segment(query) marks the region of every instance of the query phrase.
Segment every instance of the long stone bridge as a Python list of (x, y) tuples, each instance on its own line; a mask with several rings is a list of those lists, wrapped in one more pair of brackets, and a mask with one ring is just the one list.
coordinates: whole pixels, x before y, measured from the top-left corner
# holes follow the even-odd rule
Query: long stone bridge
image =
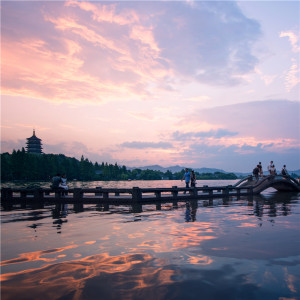
[(69, 189), (66, 196), (62, 189), (40, 188), (1, 188), (1, 204), (6, 205), (21, 203), (28, 203), (32, 202), (39, 203), (43, 202), (54, 203), (60, 203), (58, 202), (69, 203), (93, 204), (102, 203), (138, 203), (157, 202), (187, 201), (193, 199), (205, 200), (206, 199), (248, 196), (258, 194), (271, 187), (280, 192), (300, 192), (300, 185), (298, 181), (288, 176), (283, 176), (279, 175), (275, 176), (270, 175), (262, 177), (257, 180), (250, 176), (242, 179), (234, 185), (224, 186), (207, 186), (188, 188), (174, 186), (169, 188), (144, 188), (134, 187), (130, 189), (124, 188), (120, 189), (112, 188), (77, 188)]

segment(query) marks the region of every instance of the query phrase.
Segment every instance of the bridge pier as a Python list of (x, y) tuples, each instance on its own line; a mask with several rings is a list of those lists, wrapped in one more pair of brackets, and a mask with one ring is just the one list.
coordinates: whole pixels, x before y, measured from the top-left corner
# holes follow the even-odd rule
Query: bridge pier
[(175, 189), (171, 192), (173, 197), (176, 198), (178, 195), (177, 186), (172, 186), (172, 189)]
[(142, 194), (140, 188), (138, 187), (133, 187), (132, 192), (132, 200), (134, 201), (138, 201), (142, 198)]

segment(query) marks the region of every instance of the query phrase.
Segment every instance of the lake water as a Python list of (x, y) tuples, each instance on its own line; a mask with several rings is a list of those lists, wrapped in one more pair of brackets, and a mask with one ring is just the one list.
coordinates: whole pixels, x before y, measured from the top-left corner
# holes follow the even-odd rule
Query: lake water
[[(84, 205), (82, 208), (75, 205), (46, 205), (38, 207), (14, 208), (10, 210), (1, 209), (1, 299), (75, 299), (116, 299), (120, 300), (143, 299), (189, 299), (205, 300), (218, 299), (280, 299), (300, 299), (300, 193), (279, 193), (270, 188), (258, 196), (237, 198), (206, 200), (194, 200), (186, 202), (125, 206)], [(73, 187), (159, 187), (184, 186), (183, 181), (80, 182), (69, 183)], [(221, 186), (235, 183), (234, 181), (198, 181), (198, 185)], [(43, 186), (49, 186), (49, 183), (39, 183)], [(3, 187), (12, 185), (7, 183)]]

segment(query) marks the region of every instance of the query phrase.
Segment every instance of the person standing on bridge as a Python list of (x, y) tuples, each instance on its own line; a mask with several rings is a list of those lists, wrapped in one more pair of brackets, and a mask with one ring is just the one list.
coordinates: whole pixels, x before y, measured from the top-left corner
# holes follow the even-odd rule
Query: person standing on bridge
[[(186, 188), (189, 188), (189, 184), (191, 176), (191, 174), (186, 167), (184, 175), (182, 179), (183, 180), (185, 180), (186, 186)], [(184, 194), (186, 194), (186, 191), (184, 191)]]
[(257, 166), (259, 170), (259, 176), (262, 177), (263, 177), (263, 171), (261, 162), (259, 162), (259, 164)]
[(271, 176), (272, 175), (276, 175), (276, 169), (274, 164), (272, 160), (268, 166), (268, 170)]
[(191, 174), (191, 187), (195, 187), (196, 185), (196, 176), (194, 171), (192, 169)]
[(62, 192), (62, 195), (66, 195), (68, 194), (67, 190), (68, 192), (68, 188), (66, 174), (63, 174), (61, 177), (61, 182), (59, 183), (59, 187), (65, 190), (65, 192)]
[(253, 175), (254, 175), (256, 179), (256, 184), (258, 182), (259, 178), (259, 165), (257, 165), (253, 170)]
[(56, 176), (55, 175), (52, 179), (52, 185), (51, 187), (55, 189), (58, 188), (59, 188), (59, 184), (61, 183), (61, 177), (60, 173), (57, 173)]
[(284, 176), (288, 176), (289, 175), (287, 169), (286, 170), (286, 165), (283, 165), (283, 167), (281, 171), (281, 174)]

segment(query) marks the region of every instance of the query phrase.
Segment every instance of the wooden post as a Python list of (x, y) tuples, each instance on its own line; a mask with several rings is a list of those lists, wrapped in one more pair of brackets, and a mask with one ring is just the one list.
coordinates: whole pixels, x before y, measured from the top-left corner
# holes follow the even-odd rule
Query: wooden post
[(73, 199), (78, 199), (78, 200), (83, 198), (82, 189), (80, 188), (74, 188), (73, 197)]
[[(102, 193), (101, 192), (97, 192), (96, 191), (95, 196), (102, 196)], [(102, 187), (96, 187), (96, 189), (101, 191)]]
[(3, 201), (8, 201), (12, 200), (13, 196), (12, 189), (10, 188), (2, 188), (1, 193), (1, 199), (5, 200)]
[(229, 190), (227, 186), (226, 189), (225, 187), (222, 191), (222, 193), (224, 196), (228, 196), (229, 194)]
[(195, 186), (192, 191), (192, 195), (195, 196), (199, 195), (198, 194), (197, 188)]
[(247, 192), (249, 195), (253, 195), (253, 187), (252, 186), (248, 188), (247, 187)]
[(155, 194), (156, 198), (161, 198), (161, 192), (159, 191), (155, 191)]
[(133, 187), (132, 190), (132, 200), (137, 201), (141, 200), (142, 199), (142, 195), (141, 191), (139, 187)]
[(21, 199), (22, 198), (26, 198), (27, 196), (27, 195), (26, 191), (21, 191), (20, 194)]
[(173, 198), (175, 198), (179, 195), (178, 194), (177, 186), (172, 186), (173, 192), (172, 190), (172, 194)]
[(42, 188), (37, 188), (39, 189), (35, 189), (34, 192), (34, 198), (38, 200), (43, 200), (44, 196), (44, 194)]
[(237, 194), (237, 198), (240, 198), (240, 189), (238, 189), (236, 190)]
[(212, 197), (213, 197), (213, 190), (209, 190), (209, 196)]
[(107, 192), (103, 192), (103, 199), (109, 199), (109, 193)]

